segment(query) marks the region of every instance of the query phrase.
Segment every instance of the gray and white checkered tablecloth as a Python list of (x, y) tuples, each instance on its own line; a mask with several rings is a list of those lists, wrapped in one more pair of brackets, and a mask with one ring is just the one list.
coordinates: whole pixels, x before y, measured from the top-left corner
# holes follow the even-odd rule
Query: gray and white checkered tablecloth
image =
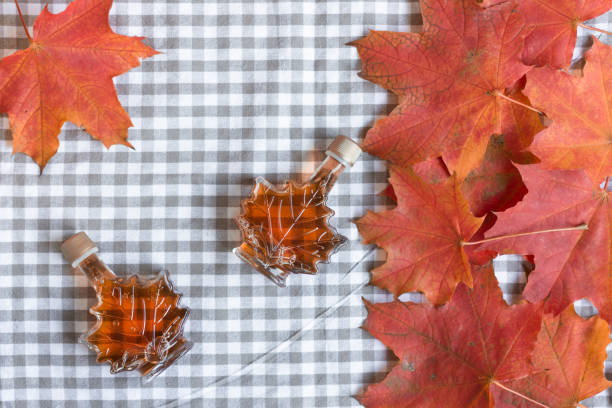
[[(396, 101), (390, 94), (356, 76), (360, 66), (356, 51), (345, 44), (366, 34), (368, 29), (403, 31), (420, 29), (419, 3), (408, 0), (295, 1), (253, 0), (124, 0), (115, 2), (110, 15), (111, 26), (121, 34), (147, 36), (147, 43), (162, 52), (115, 81), (120, 99), (135, 124), (128, 136), (136, 151), (116, 146), (109, 150), (69, 123), (62, 130), (60, 150), (40, 177), (38, 167), (24, 155), (11, 156), (11, 139), (7, 117), (3, 116), (0, 149), (0, 407), (345, 407), (358, 405), (352, 397), (370, 383), (381, 380), (394, 363), (393, 354), (359, 327), (366, 315), (360, 296), (373, 301), (390, 301), (391, 295), (366, 285), (371, 267), (385, 260), (383, 251), (361, 245), (353, 220), (368, 209), (381, 210), (391, 204), (378, 194), (387, 183), (385, 163), (366, 154), (337, 184), (328, 204), (338, 212), (332, 221), (350, 241), (317, 276), (291, 276), (288, 289), (279, 289), (230, 253), (240, 238), (232, 219), (238, 213), (240, 199), (249, 194), (253, 179), (260, 174), (273, 182), (306, 177), (323, 157), (324, 148), (339, 133), (361, 140), (377, 116), (387, 113)], [(150, 384), (142, 385), (137, 373), (110, 374), (108, 364), (96, 364), (94, 354), (76, 340), (94, 321), (87, 311), (95, 300), (86, 278), (71, 271), (58, 250), (62, 240), (82, 229), (99, 243), (102, 258), (119, 274), (152, 273), (166, 268), (192, 310), (185, 332), (195, 345), (191, 352)], [(1, 57), (28, 46), (12, 1), (1, 2)], [(521, 291), (525, 280), (520, 261), (508, 256), (496, 263), (496, 271), (509, 300)], [(19, 1), (30, 26), (45, 4), (38, 0)], [(612, 396), (604, 393), (586, 402), (588, 407), (612, 407)], [(66, 7), (66, 0), (50, 0), (50, 10), (57, 13)], [(610, 29), (610, 13), (594, 22), (597, 27)], [(420, 294), (402, 298), (420, 300)], [(588, 40), (581, 31), (581, 44)]]

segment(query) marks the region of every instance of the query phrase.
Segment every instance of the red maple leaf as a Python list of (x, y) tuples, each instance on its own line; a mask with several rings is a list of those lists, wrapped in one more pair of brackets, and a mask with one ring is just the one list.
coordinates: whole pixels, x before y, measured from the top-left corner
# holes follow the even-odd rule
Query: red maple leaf
[(503, 135), (492, 135), (480, 166), (472, 170), (463, 182), (462, 190), (466, 197), (475, 216), (481, 216), (493, 211), (501, 211), (514, 205), (527, 193), (518, 171), (513, 163), (527, 164), (538, 162), (531, 153), (524, 150), (532, 144), (534, 136), (541, 131), (543, 127), (541, 115), (533, 110), (523, 108), (530, 105), (530, 101), (522, 92), (526, 84), (526, 75), (505, 91), (517, 103), (505, 103), (501, 105), (502, 116), (505, 120), (502, 124)]
[(599, 185), (606, 177), (612, 174), (612, 145), (609, 140), (612, 133), (612, 75), (609, 75), (609, 68), (612, 64), (612, 48), (593, 38), (594, 46), (586, 55), (586, 64), (584, 68), (584, 78), (548, 68), (535, 69), (528, 74), (528, 83), (525, 91), (535, 106), (544, 111), (553, 121), (552, 125), (537, 135), (530, 149), (538, 156), (547, 168), (574, 169), (583, 168), (595, 185)]
[(542, 321), (542, 327), (532, 354), (532, 362), (536, 371), (534, 375), (504, 383), (505, 388), (495, 387), (493, 393), (496, 408), (576, 408), (581, 401), (597, 394), (612, 385), (604, 376), (604, 364), (610, 332), (607, 323), (596, 315), (585, 321), (576, 314), (572, 304), (558, 316), (545, 315)]
[(554, 68), (566, 68), (570, 65), (576, 42), (577, 32), (577, 26), (599, 31), (598, 29), (584, 25), (584, 21), (594, 18), (606, 12), (612, 8), (612, 0), (557, 0), (553, 1), (545, 0), (519, 0), (519, 10), (525, 18), (527, 29), (531, 31), (525, 40), (525, 46), (523, 54), (523, 59), (526, 64), (539, 66), (548, 65)]
[(520, 56), (523, 46), (524, 22), (512, 3), (505, 3), (483, 10), (475, 1), (421, 0), (424, 28), (422, 33), (371, 32), (367, 37), (354, 42), (362, 61), (361, 76), (399, 95), (401, 103), (389, 116), (378, 121), (366, 136), (364, 147), (367, 151), (382, 158), (403, 166), (441, 155), (450, 170), (456, 172), (460, 180), (481, 163), (490, 135), (505, 133), (513, 117), (508, 115), (508, 90), (531, 68), (522, 64)]
[(474, 290), (461, 283), (448, 304), (438, 308), (425, 304), (405, 303), (398, 301), (380, 304), (365, 302), (369, 312), (364, 328), (390, 348), (400, 360), (382, 383), (370, 386), (358, 400), (368, 408), (380, 407), (459, 408), (489, 408), (493, 406), (492, 391), (499, 386), (534, 373), (534, 368), (529, 359), (541, 326), (541, 305), (526, 303), (510, 306), (505, 303), (490, 264), (473, 270)]
[(510, 154), (504, 150), (505, 144), (503, 135), (497, 135), (491, 137), (484, 159), (480, 166), (467, 176), (462, 186), (462, 191), (469, 203), (472, 213), (477, 216), (483, 216), (492, 211), (502, 211), (513, 206), (523, 198), (527, 191), (523, 183), (519, 172), (512, 162)]
[(365, 243), (375, 243), (387, 250), (388, 259), (384, 265), (372, 271), (372, 284), (388, 290), (397, 296), (408, 291), (423, 291), (432, 304), (442, 304), (449, 299), (459, 281), (471, 286), (472, 280), (468, 258), (462, 243), (470, 239), (480, 227), (482, 219), (474, 217), (460, 191), (460, 184), (455, 176), (449, 177), (437, 183), (428, 183), (422, 180), (409, 168), (394, 167), (390, 171), (391, 175), (390, 180), (398, 200), (398, 205), (395, 209), (378, 213), (369, 212), (356, 223)]
[(414, 173), (424, 181), (431, 184), (436, 184), (445, 180), (451, 176), (444, 162), (440, 156), (417, 163), (412, 166)]
[(559, 313), (575, 300), (587, 298), (596, 306), (601, 316), (612, 323), (612, 243), (611, 238), (612, 222), (611, 193), (593, 186), (583, 170), (564, 170), (546, 171), (539, 165), (518, 166), (528, 191), (522, 202), (498, 215), (497, 223), (486, 233), (486, 240), (480, 248), (505, 253), (513, 253), (534, 256), (536, 268), (530, 275), (523, 296), (532, 302), (547, 298), (545, 311)]
[(13, 151), (28, 154), (42, 169), (59, 148), (58, 136), (64, 122), (69, 121), (87, 130), (94, 138), (102, 141), (107, 148), (117, 143), (132, 147), (127, 141), (127, 129), (133, 125), (128, 115), (122, 107), (117, 97), (112, 78), (139, 65), (139, 58), (155, 55), (156, 51), (142, 43), (142, 37), (129, 37), (116, 34), (111, 29), (108, 22), (108, 14), (113, 0), (74, 0), (61, 14), (51, 14), (46, 6), (34, 24), (34, 35), (30, 38), (30, 46), (2, 59), (0, 63), (0, 111), (8, 113), (13, 136)]
[[(434, 157), (436, 158), (429, 159), (411, 166), (415, 174), (427, 183), (434, 184), (438, 183), (450, 177), (450, 174), (446, 166), (441, 157)], [(380, 193), (386, 196), (396, 203), (397, 203), (397, 198), (391, 184), (390, 184)]]

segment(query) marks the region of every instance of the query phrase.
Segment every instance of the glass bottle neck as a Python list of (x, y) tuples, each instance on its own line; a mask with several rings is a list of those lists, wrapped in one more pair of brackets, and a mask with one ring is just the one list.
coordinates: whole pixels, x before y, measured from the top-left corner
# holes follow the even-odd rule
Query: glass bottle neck
[(334, 158), (328, 155), (315, 171), (308, 181), (312, 183), (317, 183), (323, 186), (326, 193), (329, 193), (340, 174), (344, 171), (345, 167), (343, 164)]
[(95, 252), (94, 252), (78, 264), (77, 270), (78, 268), (88, 279), (91, 285), (95, 288), (99, 287), (105, 279), (111, 279), (117, 277), (98, 257)]

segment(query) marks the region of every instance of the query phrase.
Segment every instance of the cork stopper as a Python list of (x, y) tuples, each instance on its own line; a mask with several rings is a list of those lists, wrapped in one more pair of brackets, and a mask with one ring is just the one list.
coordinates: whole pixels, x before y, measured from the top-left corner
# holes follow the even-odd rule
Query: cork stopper
[(332, 157), (347, 167), (351, 167), (358, 159), (363, 151), (358, 144), (350, 138), (342, 135), (339, 135), (329, 146), (326, 152), (327, 155)]
[(64, 256), (72, 266), (73, 268), (78, 266), (83, 260), (92, 254), (98, 252), (98, 249), (93, 241), (89, 238), (85, 232), (79, 232), (64, 242), (61, 247), (61, 250)]

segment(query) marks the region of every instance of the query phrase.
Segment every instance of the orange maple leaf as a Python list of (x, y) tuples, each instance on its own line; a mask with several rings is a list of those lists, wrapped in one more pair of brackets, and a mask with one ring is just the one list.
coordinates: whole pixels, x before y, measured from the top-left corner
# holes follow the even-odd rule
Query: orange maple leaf
[[(598, 17), (612, 8), (612, 0), (557, 0), (553, 1), (547, 0), (517, 0), (518, 10), (525, 18), (526, 30), (525, 46), (522, 56), (523, 62), (528, 65), (542, 66), (547, 65), (553, 68), (569, 68), (573, 55), (577, 37), (577, 27), (579, 26), (585, 29), (610, 34), (610, 32), (584, 24), (585, 21)], [(511, 0), (475, 0), (483, 7), (488, 7), (507, 2)]]
[(597, 17), (612, 8), (612, 0), (557, 0), (553, 1), (545, 0), (519, 0), (519, 11), (524, 15), (527, 28), (530, 32), (526, 37), (523, 59), (526, 64), (539, 66), (548, 65), (554, 68), (566, 68), (570, 65), (576, 42), (578, 26), (595, 31), (603, 31), (598, 29), (584, 25), (583, 22)]
[(503, 135), (493, 135), (491, 139), (481, 165), (467, 176), (462, 185), (462, 192), (468, 201), (472, 213), (477, 216), (483, 216), (492, 211), (502, 211), (513, 206), (523, 198), (527, 191), (523, 183), (519, 172), (511, 160), (512, 156), (503, 148), (505, 144)]
[(536, 268), (530, 274), (523, 295), (527, 300), (534, 301), (546, 299), (546, 312), (561, 313), (571, 302), (584, 298), (589, 299), (596, 307), (603, 318), (612, 323), (612, 208), (611, 204), (612, 194), (592, 185), (589, 179), (582, 170), (544, 170), (541, 165), (518, 166), (528, 191), (523, 200), (514, 207), (498, 214), (497, 223), (485, 234), (486, 238), (479, 249), (495, 250), (500, 253), (511, 253), (534, 256)]
[[(450, 174), (446, 166), (441, 157), (435, 157), (416, 164), (411, 167), (415, 174), (424, 181), (430, 184), (436, 184), (450, 177)], [(396, 203), (398, 200), (392, 185), (388, 184), (386, 188), (381, 193), (381, 195), (386, 196)]]
[(430, 305), (399, 302), (372, 304), (366, 301), (368, 315), (364, 328), (393, 351), (400, 361), (380, 384), (371, 385), (358, 400), (368, 408), (380, 407), (459, 408), (491, 408), (493, 404), (491, 391), (501, 384), (530, 375), (535, 371), (529, 359), (541, 326), (541, 305), (525, 303), (509, 307), (504, 301), (491, 265), (473, 268), (474, 288), (470, 289), (464, 284), (459, 284), (449, 303), (439, 308)]
[(34, 36), (30, 38), (30, 46), (2, 59), (0, 63), (0, 111), (8, 113), (13, 136), (13, 152), (28, 154), (43, 169), (51, 157), (57, 152), (59, 145), (58, 135), (64, 122), (69, 121), (83, 128), (96, 139), (101, 140), (107, 148), (117, 143), (132, 147), (127, 141), (128, 128), (134, 125), (118, 100), (112, 78), (139, 65), (139, 59), (157, 54), (155, 50), (142, 43), (142, 37), (128, 37), (114, 33), (108, 22), (108, 15), (113, 0), (75, 0), (60, 14), (51, 14), (46, 6), (34, 24)]
[(454, 175), (436, 183), (428, 183), (422, 180), (409, 168), (394, 167), (390, 171), (390, 181), (398, 201), (397, 208), (379, 213), (369, 212), (356, 223), (365, 243), (375, 243), (387, 250), (388, 258), (386, 263), (372, 271), (372, 284), (388, 290), (397, 296), (405, 292), (416, 291), (423, 291), (430, 302), (437, 305), (444, 303), (449, 299), (459, 281), (471, 286), (472, 280), (468, 256), (462, 244), (473, 236), (482, 224), (482, 219), (474, 217), (470, 212), (467, 202), (461, 193), (460, 184)]
[(612, 64), (612, 47), (604, 44), (595, 38), (593, 47), (586, 55), (586, 64), (583, 71), (584, 77), (575, 76), (548, 68), (535, 69), (528, 74), (528, 82), (525, 91), (535, 106), (544, 110), (554, 123), (536, 136), (530, 150), (538, 156), (547, 168), (574, 169), (584, 169), (595, 185), (599, 185), (606, 177), (612, 174), (612, 146), (610, 142), (612, 133), (612, 75), (609, 75), (609, 68)]
[(362, 77), (382, 86), (400, 96), (400, 104), (389, 116), (378, 121), (366, 136), (364, 147), (368, 152), (402, 166), (419, 162), (428, 158), (441, 155), (451, 171), (456, 172), (460, 180), (481, 163), (491, 134), (505, 134), (515, 118), (505, 106), (510, 104), (507, 88), (511, 88), (530, 68), (522, 63), (521, 58), (523, 47), (524, 21), (511, 2), (483, 9), (474, 1), (420, 0), (425, 30), (421, 33), (371, 32), (368, 36), (352, 43), (357, 49), (362, 62)]
[[(543, 129), (542, 121), (539, 114), (514, 103), (506, 103), (501, 106), (503, 116), (506, 120), (502, 125), (503, 135), (492, 135), (480, 166), (472, 170), (463, 182), (462, 190), (468, 201), (474, 215), (481, 216), (493, 211), (501, 211), (514, 205), (525, 195), (526, 191), (521, 179), (520, 174), (513, 163), (527, 164), (537, 162), (536, 158), (530, 153), (523, 150), (530, 146), (535, 135)], [(525, 76), (512, 87), (506, 91), (512, 99), (522, 104), (530, 106), (530, 101), (522, 92), (526, 83)]]
[(609, 343), (610, 331), (605, 321), (596, 315), (585, 321), (575, 313), (573, 305), (569, 305), (559, 316), (545, 315), (542, 321), (542, 326), (532, 356), (532, 363), (537, 371), (533, 375), (504, 383), (505, 388), (495, 387), (493, 393), (496, 408), (573, 408), (578, 406), (579, 402), (597, 394), (612, 385), (604, 376), (604, 362), (606, 358), (606, 348)]

